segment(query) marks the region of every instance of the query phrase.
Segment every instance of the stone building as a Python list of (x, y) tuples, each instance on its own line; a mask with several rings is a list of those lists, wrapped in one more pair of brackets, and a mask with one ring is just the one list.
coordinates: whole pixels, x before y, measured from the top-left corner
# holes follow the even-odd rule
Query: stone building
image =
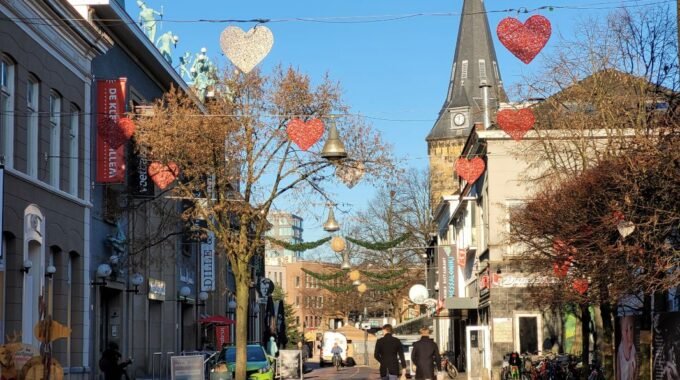
[(48, 312), (55, 320), (71, 329), (71, 336), (54, 342), (53, 349), (54, 355), (70, 378), (89, 378), (92, 361), (90, 305), (92, 301), (90, 264), (91, 192), (90, 170), (92, 161), (89, 147), (92, 140), (90, 116), (92, 112), (91, 93), (94, 83), (91, 74), (91, 62), (111, 48), (112, 42), (86, 21), (64, 0), (4, 1), (0, 5), (0, 108), (0, 152), (4, 164), (2, 196), (2, 249), (0, 253), (0, 342), (5, 343), (13, 339), (38, 347), (33, 330), (39, 319), (39, 296), (44, 295)]

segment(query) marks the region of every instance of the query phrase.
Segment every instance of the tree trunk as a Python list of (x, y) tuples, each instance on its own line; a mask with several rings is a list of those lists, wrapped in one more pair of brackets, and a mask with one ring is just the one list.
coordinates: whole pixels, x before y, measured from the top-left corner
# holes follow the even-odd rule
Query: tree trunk
[(247, 344), (248, 324), (249, 289), (250, 275), (246, 261), (237, 259), (235, 263), (239, 270), (234, 272), (235, 276), (236, 294), (237, 305), (236, 310), (236, 352), (235, 375), (235, 380), (246, 380), (246, 373), (247, 355), (246, 348)]
[(613, 341), (614, 333), (614, 329), (612, 321), (612, 307), (607, 301), (600, 304), (600, 310), (602, 321), (603, 330), (602, 337), (602, 344), (601, 346), (603, 370), (604, 369), (606, 378), (614, 378), (614, 339)]
[(582, 378), (587, 378), (589, 371), (590, 342), (590, 324), (591, 320), (589, 308), (587, 303), (580, 305), (581, 313), (581, 321), (582, 343), (582, 351), (581, 360), (583, 364), (584, 371), (582, 374)]

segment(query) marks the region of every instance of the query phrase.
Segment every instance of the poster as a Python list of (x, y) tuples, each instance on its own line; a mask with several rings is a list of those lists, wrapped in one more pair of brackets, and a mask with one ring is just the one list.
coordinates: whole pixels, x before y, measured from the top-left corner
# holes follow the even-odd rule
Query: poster
[(111, 80), (97, 80), (97, 104), (96, 125), (97, 129), (96, 144), (96, 181), (100, 183), (120, 183), (124, 182), (125, 176), (125, 144), (115, 148), (111, 147), (104, 136), (108, 133), (108, 128), (112, 127), (112, 122), (117, 123), (120, 117), (124, 115), (126, 110), (125, 106), (126, 98), (126, 78), (122, 78)]
[(680, 380), (680, 312), (669, 312), (667, 313), (658, 313), (654, 315), (652, 329), (653, 327), (653, 380)]
[(640, 349), (639, 339), (640, 333), (638, 317), (634, 315), (623, 315), (616, 318), (615, 335), (616, 358), (615, 363), (615, 367), (616, 380), (637, 380), (639, 376), (640, 359), (639, 355)]
[(190, 356), (171, 356), (171, 380), (205, 380), (203, 360), (204, 359), (202, 355), (194, 355)]
[(301, 351), (297, 350), (278, 350), (279, 355), (277, 359), (277, 369), (281, 379), (302, 379), (303, 373), (301, 369), (302, 365), (301, 356)]
[(494, 343), (513, 343), (513, 322), (512, 318), (493, 318), (493, 339)]

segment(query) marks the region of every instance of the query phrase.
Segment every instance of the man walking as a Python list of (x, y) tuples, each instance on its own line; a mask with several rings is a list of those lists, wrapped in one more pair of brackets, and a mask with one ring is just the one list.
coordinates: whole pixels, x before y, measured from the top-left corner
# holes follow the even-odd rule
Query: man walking
[(397, 380), (400, 372), (400, 362), (401, 364), (402, 371), (406, 372), (406, 363), (402, 345), (399, 339), (392, 336), (392, 326), (389, 324), (385, 324), (382, 329), (384, 336), (377, 340), (375, 348), (374, 357), (380, 364), (380, 375), (383, 380)]
[(441, 371), (441, 358), (437, 344), (429, 337), (430, 331), (429, 327), (424, 327), (419, 330), (421, 335), (421, 339), (413, 344), (413, 347), (411, 355), (411, 361), (416, 367), (415, 380), (435, 380), (435, 366), (437, 371)]

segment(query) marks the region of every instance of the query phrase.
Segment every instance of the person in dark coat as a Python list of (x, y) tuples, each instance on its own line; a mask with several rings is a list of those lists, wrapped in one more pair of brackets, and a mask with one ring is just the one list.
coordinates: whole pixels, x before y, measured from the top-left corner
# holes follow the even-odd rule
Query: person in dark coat
[(383, 326), (384, 336), (377, 340), (374, 353), (374, 357), (380, 364), (380, 375), (383, 380), (396, 380), (400, 373), (400, 364), (403, 371), (406, 371), (406, 363), (402, 345), (400, 340), (392, 336), (392, 327), (389, 323)]
[(100, 369), (104, 374), (104, 380), (121, 380), (123, 377), (128, 378), (125, 368), (132, 362), (131, 358), (124, 362), (120, 362), (122, 355), (120, 354), (118, 344), (114, 342), (109, 342), (106, 349), (102, 354), (99, 364)]
[(415, 380), (434, 380), (436, 377), (435, 368), (439, 371), (441, 371), (441, 358), (437, 344), (429, 337), (430, 331), (429, 327), (424, 327), (419, 330), (421, 335), (421, 339), (413, 344), (411, 359), (412, 364), (416, 366)]

